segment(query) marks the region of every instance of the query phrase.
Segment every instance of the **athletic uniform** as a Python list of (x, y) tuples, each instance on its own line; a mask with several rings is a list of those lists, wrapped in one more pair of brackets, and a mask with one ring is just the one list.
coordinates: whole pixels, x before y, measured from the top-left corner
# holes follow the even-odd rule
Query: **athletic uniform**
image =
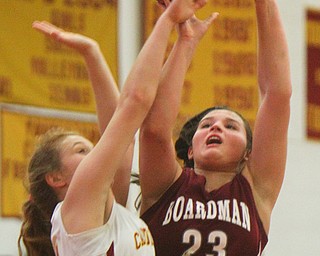
[(268, 239), (255, 206), (251, 188), (247, 180), (240, 174), (236, 175), (234, 179), (230, 182), (217, 189), (210, 192), (205, 192), (205, 177), (196, 174), (192, 169), (186, 168), (182, 173), (178, 180), (171, 186), (155, 204), (142, 215), (142, 219), (146, 222), (152, 234), (154, 239), (157, 256), (209, 255), (216, 256), (260, 256), (267, 243)]
[(155, 256), (155, 251), (152, 236), (146, 224), (140, 219), (122, 206), (115, 202), (109, 219), (107, 223), (100, 227), (77, 234), (67, 234), (62, 221), (61, 214), (61, 202), (56, 207), (51, 220), (52, 226), (51, 239), (56, 255), (63, 256)]

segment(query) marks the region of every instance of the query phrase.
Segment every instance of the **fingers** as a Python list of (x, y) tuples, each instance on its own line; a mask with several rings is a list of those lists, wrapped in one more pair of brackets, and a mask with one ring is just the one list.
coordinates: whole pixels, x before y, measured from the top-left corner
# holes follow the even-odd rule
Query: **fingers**
[(168, 7), (171, 1), (172, 0), (163, 0), (166, 7)]
[(199, 22), (206, 24), (204, 25), (210, 26), (214, 21), (215, 20), (216, 20), (219, 15), (219, 13), (217, 12), (215, 12), (211, 14), (204, 20), (199, 20), (196, 15), (194, 15), (187, 21), (193, 24), (195, 24)]
[(212, 13), (207, 19), (206, 18), (204, 22), (209, 26), (213, 23), (213, 22), (219, 15), (219, 13), (217, 12)]
[(207, 4), (207, 0), (194, 0), (194, 7), (197, 9), (199, 9), (203, 7)]
[(35, 21), (32, 23), (32, 27), (38, 31), (48, 36), (53, 36), (55, 37), (58, 33), (63, 31), (63, 30), (46, 21)]
[(162, 8), (165, 9), (170, 4), (171, 0), (157, 0), (158, 5)]

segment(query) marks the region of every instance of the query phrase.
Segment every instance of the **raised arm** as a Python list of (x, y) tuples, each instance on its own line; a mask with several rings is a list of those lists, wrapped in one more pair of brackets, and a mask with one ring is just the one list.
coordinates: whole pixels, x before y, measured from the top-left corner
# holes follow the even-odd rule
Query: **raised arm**
[(247, 170), (245, 174), (251, 180), (254, 190), (258, 196), (258, 203), (263, 202), (263, 208), (270, 212), (274, 205), (278, 196), (283, 181), (286, 164), (287, 150), (287, 137), (290, 114), (291, 83), (290, 76), (290, 67), (287, 44), (285, 34), (276, 0), (255, 0), (258, 31), (258, 80), (261, 97), (261, 105), (258, 111), (255, 123), (253, 138), (253, 147)]
[(181, 168), (176, 160), (176, 155), (172, 138), (172, 134), (180, 107), (181, 93), (184, 82), (185, 76), (191, 62), (193, 54), (199, 42), (214, 20), (217, 16), (216, 12), (207, 19), (203, 21), (194, 16), (184, 23), (179, 25), (179, 36), (164, 66), (162, 73), (158, 92), (154, 103), (140, 130), (139, 154), (140, 158), (139, 165), (141, 189), (142, 191), (142, 212), (151, 206), (161, 195), (177, 178), (181, 173)]
[(157, 23), (154, 29), (141, 51), (126, 81), (120, 96), (119, 103), (113, 116), (110, 122), (99, 141), (92, 151), (80, 163), (74, 175), (62, 207), (62, 214), (65, 225), (68, 231), (72, 233), (79, 232), (100, 226), (106, 222), (110, 215), (113, 202), (113, 197), (110, 188), (114, 175), (122, 160), (123, 156), (134, 137), (136, 132), (145, 118), (153, 103), (156, 93), (169, 36), (175, 24), (182, 22), (191, 17), (198, 8), (202, 7), (206, 2), (202, 0), (174, 0), (160, 18)]
[[(75, 50), (84, 58), (88, 74), (94, 94), (100, 134), (102, 134), (109, 122), (115, 110), (119, 100), (120, 93), (111, 71), (101, 51), (98, 43), (91, 38), (77, 33), (68, 32), (61, 29), (46, 21), (35, 21), (33, 24), (33, 28), (50, 38)], [(113, 189), (117, 202), (125, 206), (129, 189), (131, 169), (133, 153), (133, 141), (126, 154), (119, 169), (116, 174)]]
[(84, 58), (86, 65), (89, 77), (94, 93), (100, 133), (102, 134), (109, 122), (117, 105), (120, 94), (116, 83), (108, 65), (104, 58), (104, 57), (97, 42), (94, 40), (81, 34), (69, 32), (63, 30), (46, 21), (35, 21), (32, 25), (34, 29), (42, 33), (48, 37), (77, 51)]

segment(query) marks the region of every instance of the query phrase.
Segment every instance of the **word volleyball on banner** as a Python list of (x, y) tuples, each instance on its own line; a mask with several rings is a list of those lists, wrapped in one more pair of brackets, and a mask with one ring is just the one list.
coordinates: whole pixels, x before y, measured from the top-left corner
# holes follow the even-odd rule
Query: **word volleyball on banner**
[(75, 131), (86, 137), (95, 144), (99, 138), (99, 133), (95, 115), (64, 111), (60, 111), (36, 108), (28, 108), (11, 105), (6, 105), (1, 107), (0, 111), (1, 125), (1, 179), (0, 177), (1, 198), (0, 205), (2, 217), (21, 217), (21, 211), (23, 203), (29, 198), (26, 189), (26, 173), (29, 160), (35, 148), (35, 144), (37, 137), (53, 127), (62, 127), (68, 130)]
[(0, 27), (0, 40), (1, 44), (0, 53), (0, 101), (3, 102), (76, 111), (95, 112), (94, 98), (89, 83), (84, 61), (76, 52), (49, 39), (32, 29), (32, 21), (37, 20), (46, 20), (68, 31), (84, 34), (96, 40), (99, 44), (103, 53), (107, 60), (115, 77), (117, 76), (117, 0), (1, 0), (0, 7), (1, 22)]
[[(234, 1), (209, 0), (207, 5), (197, 13), (197, 17), (201, 19), (207, 18), (213, 12), (220, 12), (219, 16), (200, 43), (198, 47), (186, 77), (183, 90), (182, 103), (177, 125), (177, 132), (186, 119), (208, 107), (216, 105), (226, 105), (242, 113), (250, 122), (253, 125), (259, 102), (256, 73), (257, 43), (256, 19), (254, 1), (248, 0)], [(162, 11), (156, 3), (156, 1), (144, 0), (144, 38), (147, 38)], [(170, 43), (169, 51), (173, 45), (176, 38), (176, 33), (173, 33)]]
[(307, 28), (307, 36), (306, 40), (307, 44), (307, 106), (307, 138), (312, 139), (320, 140), (320, 10), (311, 9), (307, 9), (307, 20), (306, 24)]

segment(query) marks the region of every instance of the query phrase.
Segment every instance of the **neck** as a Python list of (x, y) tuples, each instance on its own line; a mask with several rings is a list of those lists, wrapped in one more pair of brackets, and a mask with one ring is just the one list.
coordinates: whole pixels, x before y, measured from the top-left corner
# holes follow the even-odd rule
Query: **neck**
[(225, 184), (229, 182), (235, 177), (237, 173), (235, 172), (215, 171), (208, 171), (199, 169), (195, 169), (195, 172), (200, 175), (204, 176), (206, 179), (205, 190), (209, 192), (219, 188)]

